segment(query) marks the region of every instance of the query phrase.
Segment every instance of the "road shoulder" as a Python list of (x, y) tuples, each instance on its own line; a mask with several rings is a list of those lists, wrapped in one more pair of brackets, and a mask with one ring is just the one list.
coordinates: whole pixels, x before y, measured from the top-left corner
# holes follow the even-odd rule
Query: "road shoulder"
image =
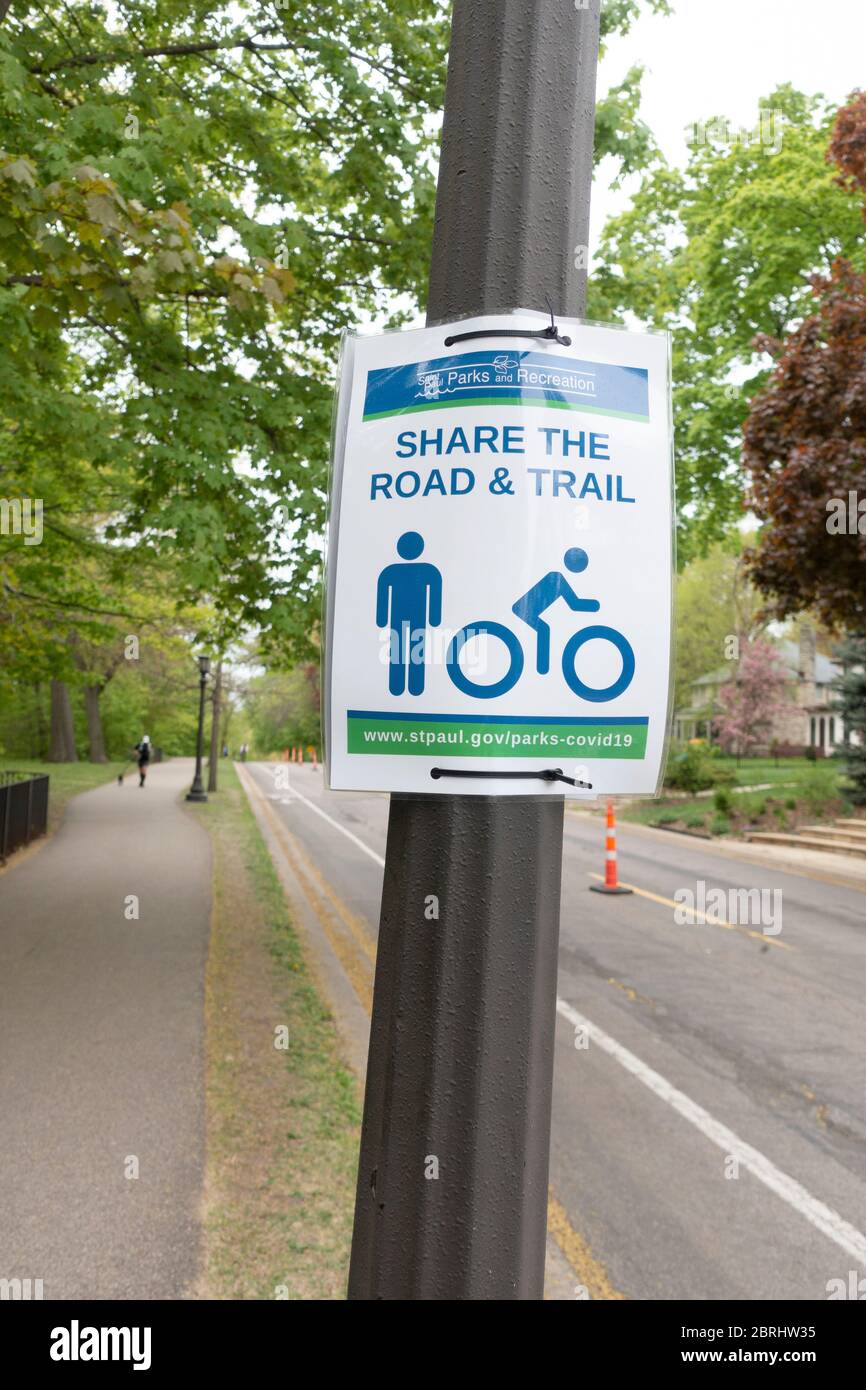
[(339, 1299), (345, 1296), (360, 1120), (358, 1083), (345, 1064), (333, 1018), (322, 997), (292, 911), (237, 775), (223, 763), (220, 792), (195, 811), (211, 835), (214, 859), (213, 907), (206, 989), (207, 1168), (203, 1209), (204, 1251), (196, 1297), (225, 1299)]

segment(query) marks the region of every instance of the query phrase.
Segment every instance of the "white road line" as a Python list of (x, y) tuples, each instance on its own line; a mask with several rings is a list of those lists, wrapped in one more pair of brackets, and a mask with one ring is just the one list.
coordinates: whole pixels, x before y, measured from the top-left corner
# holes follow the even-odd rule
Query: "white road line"
[(292, 787), (290, 787), (291, 796), (280, 798), (282, 804), (291, 804), (292, 800), (298, 800), (343, 834), (383, 869), (385, 865), (385, 859), (375, 852), (353, 833)]
[[(862, 1266), (866, 1266), (866, 1236), (845, 1220), (838, 1213), (815, 1198), (799, 1183), (779, 1169), (761, 1153), (748, 1144), (640, 1059), (559, 997), (556, 1010), (574, 1026), (582, 1028), (595, 1043), (727, 1154), (732, 1155), (760, 1181)], [(344, 826), (291, 787), (291, 797), (282, 799), (286, 805), (297, 799), (343, 834), (380, 866), (384, 868), (385, 860)]]
[(594, 1042), (727, 1154), (732, 1155), (766, 1186), (848, 1254), (862, 1266), (866, 1265), (866, 1236), (842, 1218), (838, 1213), (815, 1198), (795, 1180), (780, 1170), (762, 1154), (739, 1138), (735, 1133), (716, 1120), (702, 1107), (669, 1083), (659, 1074), (563, 1000), (557, 999), (557, 1011), (574, 1026), (583, 1029)]

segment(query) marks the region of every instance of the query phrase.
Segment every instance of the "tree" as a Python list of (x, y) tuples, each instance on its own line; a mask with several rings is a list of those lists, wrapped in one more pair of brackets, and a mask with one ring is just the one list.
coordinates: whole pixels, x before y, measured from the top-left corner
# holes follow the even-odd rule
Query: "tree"
[(837, 650), (837, 660), (841, 663), (843, 675), (834, 683), (838, 697), (836, 707), (842, 717), (844, 758), (848, 785), (843, 784), (843, 789), (858, 806), (866, 805), (866, 637), (849, 637)]
[(297, 615), (314, 596), (325, 491), (331, 361), (340, 330), (360, 314), (380, 314), (396, 293), (417, 296), (424, 281), (433, 195), (431, 115), (439, 109), (446, 20), (436, 0), (375, 0), (361, 7), (330, 0), (281, 6), (123, 1), (110, 9), (51, 1), (10, 11), (0, 33), (0, 74), (6, 99), (0, 112), (0, 231), (5, 272), (0, 291), (0, 317), (5, 349), (0, 465), (23, 495), (52, 497), (58, 465), (70, 450), (91, 506), (108, 520), (105, 535), (175, 559), (184, 600), (206, 589), (219, 605), (288, 644), (311, 624)]
[(315, 663), (306, 663), (286, 673), (268, 673), (253, 680), (248, 690), (246, 706), (255, 746), (263, 752), (279, 751), (294, 745), (319, 746), (321, 733), (319, 669)]
[(739, 647), (758, 635), (766, 625), (759, 612), (759, 600), (744, 574), (741, 537), (735, 535), (725, 542), (715, 545), (706, 556), (695, 559), (678, 575), (676, 593), (675, 691), (677, 704), (682, 705), (689, 700), (691, 683), (734, 658)]
[[(811, 606), (829, 628), (847, 632), (846, 672), (839, 687), (846, 730), (845, 767), (857, 798), (864, 787), (866, 685), (860, 673), (866, 618), (866, 396), (866, 279), (861, 252), (856, 261), (839, 257), (827, 275), (812, 279), (813, 309), (785, 340), (763, 339), (761, 345), (775, 357), (777, 366), (768, 385), (754, 402), (745, 426), (743, 459), (751, 480), (751, 505), (764, 524), (748, 563), (754, 583), (768, 596), (778, 614), (787, 615)], [(866, 221), (866, 94), (861, 94), (838, 113), (827, 158), (839, 170), (835, 182), (845, 189), (858, 192)]]
[[(341, 332), (361, 319), (400, 325), (425, 294), (435, 190), (434, 171), (449, 13), (445, 0), (271, 0), (120, 0), (114, 5), (25, 2), (0, 15), (0, 335), (0, 476), (5, 494), (44, 498), (69, 548), (92, 546), (95, 533), (78, 519), (99, 516), (98, 545), (115, 544), (133, 566), (150, 556), (173, 563), (179, 599), (194, 603), (202, 592), (234, 625), (258, 628), (266, 649), (307, 654), (317, 622), (334, 364)], [(600, 102), (598, 156), (613, 155), (623, 171), (638, 166), (652, 146), (638, 115), (638, 69)], [(44, 576), (36, 592), (72, 625), (94, 603), (71, 562)], [(27, 631), (30, 594), (19, 546), (0, 577), (7, 600)], [(639, 0), (609, 0), (602, 19), (603, 35), (625, 31), (641, 8)], [(666, 11), (666, 0), (644, 0), (654, 11)]]
[(674, 330), (675, 429), (680, 563), (686, 563), (735, 526), (742, 516), (745, 490), (741, 465), (742, 427), (751, 401), (764, 385), (772, 362), (766, 354), (770, 339), (782, 338), (810, 311), (812, 276), (827, 273), (838, 255), (856, 256), (863, 240), (858, 201), (827, 164), (825, 154), (834, 114), (825, 102), (783, 87), (761, 102), (757, 129), (746, 135), (721, 118), (696, 125), (687, 167), (682, 173), (658, 161), (646, 176), (630, 208), (605, 228), (600, 267), (591, 280), (590, 316), (609, 320), (630, 313), (653, 328)]
[(776, 715), (783, 712), (789, 702), (784, 697), (789, 680), (777, 650), (767, 640), (756, 640), (743, 647), (734, 678), (722, 687), (719, 698), (722, 709), (716, 723), (720, 743), (727, 752), (733, 752), (739, 757), (762, 745), (770, 744), (772, 724)]
[[(812, 280), (813, 310), (785, 340), (765, 338), (760, 344), (775, 357), (777, 365), (769, 385), (754, 402), (744, 430), (744, 463), (751, 480), (750, 504), (765, 524), (748, 564), (755, 583), (768, 595), (781, 615), (812, 606), (830, 627), (866, 632), (866, 517), (860, 509), (860, 498), (866, 498), (866, 276), (849, 260), (839, 257), (828, 274)], [(866, 194), (866, 97), (864, 93), (839, 113), (827, 157), (841, 170), (837, 182)]]
[(64, 681), (52, 679), (50, 684), (51, 704), (49, 762), (74, 762), (78, 760), (77, 756), (72, 709), (68, 686)]

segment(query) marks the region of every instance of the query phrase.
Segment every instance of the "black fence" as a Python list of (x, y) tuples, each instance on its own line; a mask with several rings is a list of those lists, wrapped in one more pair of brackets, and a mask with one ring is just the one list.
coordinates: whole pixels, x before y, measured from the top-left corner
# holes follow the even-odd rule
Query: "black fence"
[(0, 772), (0, 862), (5, 861), (11, 853), (46, 833), (47, 826), (49, 775), (14, 771)]

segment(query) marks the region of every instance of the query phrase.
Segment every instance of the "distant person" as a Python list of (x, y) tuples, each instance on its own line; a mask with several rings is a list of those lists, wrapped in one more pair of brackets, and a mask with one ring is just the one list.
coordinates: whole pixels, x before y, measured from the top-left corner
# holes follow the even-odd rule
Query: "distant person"
[(151, 752), (151, 746), (149, 736), (144, 735), (134, 749), (138, 755), (137, 762), (140, 778), (139, 787), (145, 787), (147, 768), (150, 760)]
[(242, 762), (245, 762), (246, 760), (248, 748), (246, 743), (243, 743), (240, 748), (240, 758)]

